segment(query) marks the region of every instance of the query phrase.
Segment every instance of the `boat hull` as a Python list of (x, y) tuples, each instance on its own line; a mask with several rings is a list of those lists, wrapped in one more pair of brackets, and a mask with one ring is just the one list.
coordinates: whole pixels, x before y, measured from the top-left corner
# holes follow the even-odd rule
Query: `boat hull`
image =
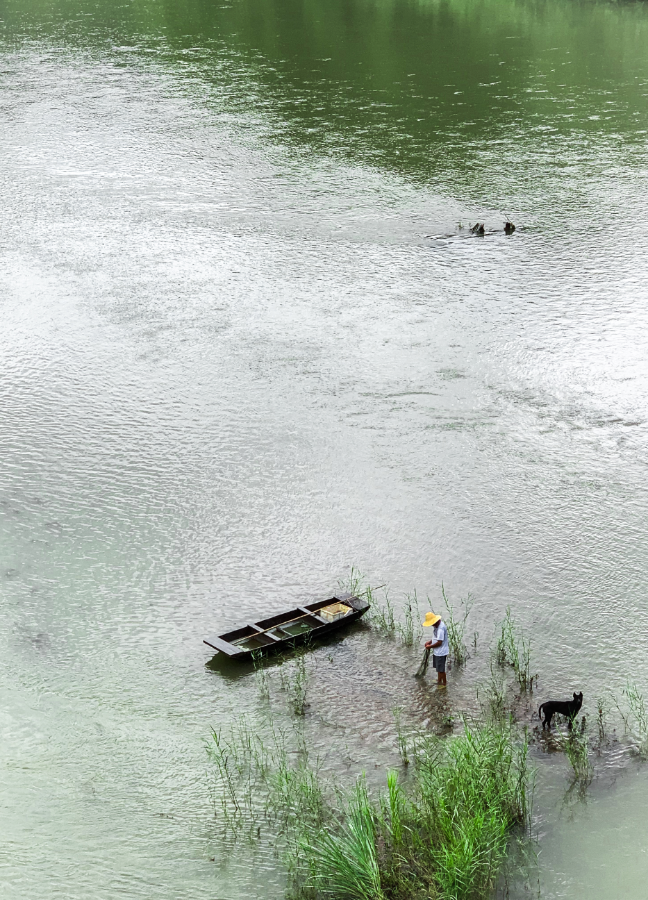
[(249, 660), (257, 653), (263, 654), (286, 650), (325, 636), (360, 619), (369, 610), (369, 602), (351, 594), (340, 594), (332, 598), (292, 609), (202, 641), (212, 649), (233, 659)]

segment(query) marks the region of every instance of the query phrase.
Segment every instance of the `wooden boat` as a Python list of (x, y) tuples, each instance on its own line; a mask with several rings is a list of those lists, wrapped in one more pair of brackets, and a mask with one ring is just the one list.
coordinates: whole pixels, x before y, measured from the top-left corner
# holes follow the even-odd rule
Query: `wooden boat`
[(367, 600), (352, 594), (344, 593), (331, 598), (286, 611), (205, 640), (203, 642), (213, 649), (236, 659), (250, 659), (255, 651), (268, 652), (286, 649), (327, 634), (360, 618), (370, 608)]

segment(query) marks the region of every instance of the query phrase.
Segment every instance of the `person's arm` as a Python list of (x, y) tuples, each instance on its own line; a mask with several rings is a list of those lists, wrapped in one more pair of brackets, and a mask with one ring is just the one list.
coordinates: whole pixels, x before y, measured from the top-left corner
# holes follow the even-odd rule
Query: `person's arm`
[(434, 641), (430, 640), (426, 642), (425, 647), (428, 649), (432, 648), (433, 649), (438, 647), (442, 645), (443, 641), (443, 639), (439, 640)]

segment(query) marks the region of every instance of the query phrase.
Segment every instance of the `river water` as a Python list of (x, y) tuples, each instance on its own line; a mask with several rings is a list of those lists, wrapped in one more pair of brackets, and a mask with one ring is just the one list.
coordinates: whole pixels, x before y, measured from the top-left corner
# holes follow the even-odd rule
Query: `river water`
[[(531, 636), (539, 699), (585, 691), (585, 712), (594, 717), (597, 697), (619, 698), (628, 676), (647, 691), (648, 315), (646, 311), (648, 170), (648, 11), (642, 4), (519, 0), (304, 0), (235, 0), (217, 6), (192, 0), (0, 0), (0, 535), (1, 885), (6, 900), (281, 897), (284, 877), (270, 847), (226, 849), (217, 835), (204, 742), (212, 729), (258, 711), (254, 677), (211, 667), (202, 637), (259, 615), (330, 594), (355, 564), (375, 583), (388, 582), (397, 606), (411, 589), (438, 607), (442, 580), (451, 597), (475, 595), (469, 628), (480, 632), (478, 650), (462, 676), (450, 676), (448, 711), (457, 717), (487, 666), (487, 643), (506, 606)], [(565, 758), (538, 750), (535, 895), (576, 900), (645, 897), (648, 777), (628, 752), (601, 757), (586, 800), (564, 799), (569, 782)], [(406, 651), (363, 627), (313, 654), (309, 741), (343, 761), (350, 774), (394, 762), (393, 705), (422, 722), (437, 701), (432, 686), (411, 683), (419, 651)], [(477, 220), (493, 233), (477, 239), (467, 229)], [(510, 238), (501, 231), (506, 216), (519, 227)]]

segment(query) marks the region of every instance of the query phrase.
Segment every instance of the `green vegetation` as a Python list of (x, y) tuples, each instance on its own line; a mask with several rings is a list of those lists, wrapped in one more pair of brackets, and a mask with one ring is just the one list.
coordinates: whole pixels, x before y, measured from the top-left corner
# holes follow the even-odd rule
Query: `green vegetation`
[(411, 594), (407, 594), (405, 600), (404, 619), (402, 623), (397, 623), (396, 629), (405, 645), (411, 647), (418, 640), (420, 640), (422, 634), (421, 615), (416, 590)]
[(331, 897), (343, 900), (414, 900), (432, 897), (454, 900), (487, 897), (505, 858), (508, 841), (516, 828), (523, 832), (528, 823), (531, 777), (527, 760), (527, 736), (508, 725), (464, 722), (463, 734), (444, 740), (429, 734), (420, 734), (410, 752), (413, 770), (406, 790), (399, 782), (396, 772), (388, 771), (386, 790), (373, 800), (362, 775), (349, 793), (325, 782), (316, 766), (309, 765), (308, 754), (298, 730), (286, 735), (269, 726), (270, 740), (266, 745), (244, 720), (225, 738), (221, 732), (214, 732), (208, 748), (217, 770), (219, 805), (230, 833), (247, 821), (249, 835), (260, 832), (260, 822), (279, 819), (296, 891), (303, 896)]
[(282, 668), (280, 676), (282, 688), (287, 692), (290, 706), (295, 715), (304, 716), (309, 705), (307, 701), (307, 691), (309, 680), (309, 674), (306, 665), (305, 652), (303, 648), (294, 658), (291, 668), (287, 669)]
[(266, 659), (260, 651), (256, 651), (252, 653), (252, 660), (255, 671), (255, 675), (260, 698), (265, 701), (268, 701), (270, 697), (269, 684), (266, 668)]
[(334, 829), (327, 828), (313, 833), (306, 832), (300, 841), (307, 867), (305, 886), (310, 886), (319, 894), (342, 898), (357, 898), (361, 900), (381, 900), (384, 896), (382, 888), (382, 877), (377, 844), (379, 822), (376, 810), (369, 798), (364, 780), (360, 778), (342, 811), (342, 822)]
[(233, 837), (242, 832), (250, 836), (259, 834), (262, 821), (278, 822), (285, 833), (292, 834), (297, 823), (304, 827), (319, 828), (328, 812), (319, 775), (319, 761), (312, 762), (301, 733), (294, 729), (288, 732), (278, 729), (271, 718), (264, 725), (264, 738), (245, 718), (241, 718), (226, 734), (221, 730), (213, 730), (207, 745), (208, 754), (215, 766), (215, 783), (214, 788), (215, 810), (228, 834)]
[[(446, 621), (450, 653), (456, 666), (461, 666), (468, 660), (469, 654), (465, 642), (466, 623), (474, 602), (474, 598), (470, 594), (464, 599), (459, 600), (461, 612), (457, 617), (453, 607), (449, 601), (442, 582), (442, 595), (447, 612)], [(476, 650), (476, 635), (474, 635), (474, 645)]]
[(501, 624), (496, 653), (497, 662), (501, 666), (509, 665), (513, 669), (521, 691), (532, 691), (534, 677), (530, 670), (530, 641), (519, 630), (512, 620), (510, 607), (508, 607), (505, 618)]
[(628, 707), (626, 711), (619, 708), (627, 731), (631, 733), (634, 738), (638, 752), (643, 758), (648, 758), (648, 713), (644, 697), (635, 684), (628, 681), (623, 691)]
[(609, 710), (607, 701), (604, 698), (600, 697), (596, 699), (597, 707), (597, 715), (598, 745), (598, 749), (600, 750), (606, 737), (606, 720)]
[(506, 685), (503, 677), (501, 673), (494, 670), (491, 663), (491, 676), (485, 688), (478, 689), (478, 696), (482, 701), (482, 708), (488, 720), (497, 723), (501, 723), (510, 718), (511, 714), (506, 702)]
[(565, 736), (560, 739), (560, 746), (564, 751), (572, 767), (574, 776), (574, 782), (583, 788), (591, 782), (593, 775), (593, 768), (589, 758), (589, 745), (586, 727), (586, 719), (582, 718), (579, 726), (575, 723)]
[(408, 766), (410, 761), (409, 756), (409, 746), (407, 737), (402, 728), (402, 707), (395, 707), (393, 711), (396, 727), (398, 749), (403, 765)]
[(331, 824), (301, 838), (304, 855), (305, 887), (330, 897), (369, 900), (436, 897), (455, 900), (487, 896), (503, 864), (510, 837), (515, 828), (522, 830), (528, 825), (530, 780), (527, 738), (510, 728), (464, 722), (464, 734), (446, 741), (427, 735), (418, 741), (411, 784), (407, 792), (400, 787), (396, 773), (388, 773), (386, 793), (373, 803), (361, 778)]
[(388, 590), (384, 587), (384, 599), (380, 600), (375, 592), (368, 588), (366, 594), (366, 596), (371, 606), (369, 613), (370, 620), (373, 627), (377, 628), (381, 633), (392, 635), (396, 633), (398, 629), (393, 606), (389, 596)]

